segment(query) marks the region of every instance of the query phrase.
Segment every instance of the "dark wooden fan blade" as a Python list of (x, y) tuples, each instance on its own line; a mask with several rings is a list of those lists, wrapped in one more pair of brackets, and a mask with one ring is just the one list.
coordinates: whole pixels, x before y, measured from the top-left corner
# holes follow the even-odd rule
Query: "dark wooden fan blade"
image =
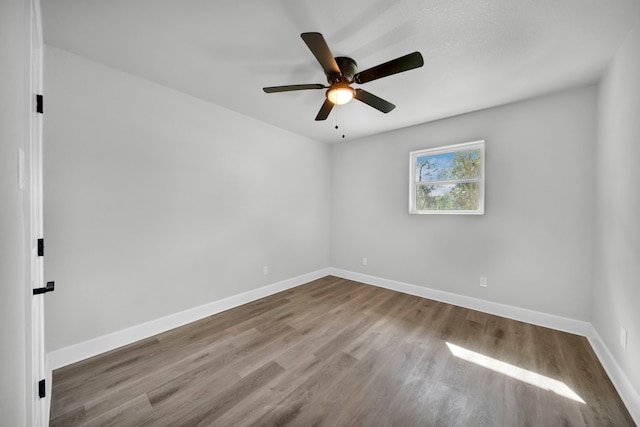
[(330, 113), (334, 105), (332, 102), (327, 99), (325, 99), (325, 101), (322, 106), (315, 119), (317, 121), (326, 120)]
[(395, 108), (395, 105), (364, 90), (357, 88), (359, 89), (355, 89), (355, 98), (362, 102), (369, 105), (374, 108), (375, 108), (384, 113), (387, 113), (391, 111)]
[(298, 85), (287, 85), (283, 86), (267, 87), (263, 88), (263, 91), (267, 93), (271, 93), (302, 90), (317, 89), (323, 89), (326, 87), (321, 84), (300, 84)]
[(322, 34), (315, 32), (301, 33), (301, 37), (314, 55), (322, 67), (326, 75), (340, 74), (340, 70)]
[(423, 66), (424, 62), (422, 55), (418, 52), (414, 52), (368, 69), (358, 73), (354, 77), (354, 82), (360, 84), (372, 81), (381, 78)]

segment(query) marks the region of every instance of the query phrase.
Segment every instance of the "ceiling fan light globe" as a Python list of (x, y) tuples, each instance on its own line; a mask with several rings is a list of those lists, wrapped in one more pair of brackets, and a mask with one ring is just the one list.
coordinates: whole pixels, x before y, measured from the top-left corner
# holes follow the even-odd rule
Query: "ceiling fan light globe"
[(338, 87), (330, 88), (327, 92), (327, 99), (331, 102), (336, 105), (342, 105), (347, 103), (354, 98), (355, 94), (354, 90), (348, 86), (342, 86)]

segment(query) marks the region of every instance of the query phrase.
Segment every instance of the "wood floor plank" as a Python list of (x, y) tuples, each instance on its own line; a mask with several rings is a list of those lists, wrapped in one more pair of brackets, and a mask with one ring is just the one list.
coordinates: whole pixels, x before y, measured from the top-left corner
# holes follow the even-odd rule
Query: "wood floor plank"
[(309, 412), (309, 407), (315, 407), (318, 397), (331, 388), (339, 380), (340, 376), (357, 362), (354, 358), (344, 353), (337, 353), (326, 359), (316, 359), (313, 372), (302, 382), (286, 396), (277, 402), (272, 409), (249, 425), (255, 426), (294, 425), (315, 425), (313, 421), (309, 423), (305, 419)]
[[(83, 404), (85, 417), (97, 416), (102, 412), (106, 412), (155, 387), (178, 379), (187, 374), (199, 373), (203, 365), (211, 364), (212, 354), (220, 355), (236, 351), (240, 346), (252, 344), (261, 335), (258, 331), (251, 329), (237, 335), (211, 343), (208, 347), (192, 346), (188, 355), (177, 352), (171, 353), (174, 358), (160, 357), (157, 365), (149, 367), (149, 363), (143, 363), (132, 364), (130, 367), (135, 379), (121, 382), (115, 385), (109, 381), (103, 382), (104, 389), (93, 399), (75, 400)], [(85, 392), (94, 393), (94, 389), (85, 384), (82, 388)], [(94, 385), (98, 388), (99, 382)]]
[(372, 377), (370, 381), (353, 397), (354, 403), (351, 410), (334, 419), (328, 418), (327, 423), (335, 425), (383, 425), (391, 423), (394, 410), (392, 403), (396, 395), (404, 385), (407, 378), (418, 362), (422, 352), (413, 345), (405, 343), (400, 339), (396, 346), (393, 342), (388, 350), (388, 359)]
[(214, 396), (205, 403), (197, 407), (189, 414), (179, 414), (175, 413), (170, 417), (165, 417), (160, 421), (169, 425), (184, 426), (208, 426), (236, 405), (241, 404), (243, 400), (253, 393), (261, 392), (260, 388), (282, 373), (285, 369), (276, 363), (271, 361), (233, 384)]
[(120, 427), (135, 427), (134, 419), (148, 416), (152, 413), (153, 409), (146, 395), (142, 394), (124, 403), (89, 420), (82, 427), (103, 427), (107, 426)]
[[(51, 426), (266, 426), (503, 426), (635, 426), (633, 421), (586, 338), (335, 277), (328, 276), (58, 370), (53, 373)], [(535, 385), (538, 380), (555, 386)]]
[[(272, 411), (282, 410), (286, 407), (290, 407), (292, 403), (290, 399), (286, 399), (298, 385), (315, 373), (319, 365), (327, 362), (319, 359), (312, 355), (307, 354), (297, 358), (297, 364), (289, 366), (282, 375), (279, 381), (269, 388), (269, 393), (256, 393), (252, 400), (243, 405), (238, 405), (228, 411), (219, 418), (217, 424), (225, 426), (242, 426), (249, 425), (254, 420), (268, 420)], [(337, 358), (342, 355), (336, 355)]]

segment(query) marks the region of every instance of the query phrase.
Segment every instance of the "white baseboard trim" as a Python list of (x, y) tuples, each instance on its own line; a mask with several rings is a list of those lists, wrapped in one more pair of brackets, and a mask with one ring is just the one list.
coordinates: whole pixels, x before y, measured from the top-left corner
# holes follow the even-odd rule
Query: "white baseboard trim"
[(331, 274), (327, 268), (282, 281), (253, 290), (212, 302), (164, 317), (63, 348), (47, 353), (47, 362), (48, 372), (135, 342), (201, 319), (239, 306), (259, 299), (309, 282)]
[(429, 288), (344, 270), (332, 268), (330, 269), (331, 275), (400, 292), (451, 304), (528, 323), (562, 331), (585, 336), (592, 329), (590, 323), (503, 304)]
[(331, 275), (400, 292), (451, 304), (532, 324), (579, 335), (584, 336), (588, 339), (593, 349), (627, 408), (636, 424), (640, 425), (640, 394), (634, 388), (628, 378), (615, 360), (607, 347), (591, 323), (502, 304), (424, 287), (335, 268), (330, 268), (329, 271)]
[(614, 386), (618, 392), (626, 407), (630, 413), (636, 424), (640, 425), (640, 394), (635, 389), (623, 371), (620, 367), (594, 327), (590, 325), (591, 327), (588, 335), (586, 336)]

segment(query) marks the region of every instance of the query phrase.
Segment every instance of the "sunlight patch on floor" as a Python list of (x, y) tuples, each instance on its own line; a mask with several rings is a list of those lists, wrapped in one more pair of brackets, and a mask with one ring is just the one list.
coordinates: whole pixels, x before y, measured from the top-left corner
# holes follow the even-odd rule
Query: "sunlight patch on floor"
[(452, 354), (457, 357), (467, 361), (510, 377), (545, 390), (551, 391), (559, 395), (584, 404), (584, 400), (568, 387), (565, 383), (545, 376), (498, 360), (447, 342), (446, 343)]

